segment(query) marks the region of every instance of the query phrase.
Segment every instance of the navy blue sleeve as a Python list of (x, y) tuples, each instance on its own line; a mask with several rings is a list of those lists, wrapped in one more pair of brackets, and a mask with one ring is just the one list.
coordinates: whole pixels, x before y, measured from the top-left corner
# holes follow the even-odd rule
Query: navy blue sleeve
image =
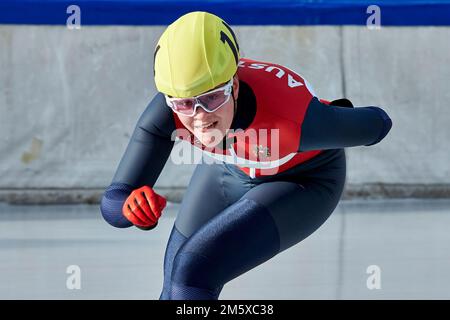
[(357, 146), (367, 146), (375, 144), (381, 141), (387, 134), (392, 126), (392, 121), (385, 111), (378, 107), (359, 107), (355, 108), (347, 106), (326, 105), (320, 102), (317, 98), (313, 98), (306, 112), (304, 120), (302, 124), (301, 138), (299, 148), (299, 152), (313, 150), (336, 149)]
[(171, 135), (175, 128), (175, 124), (171, 110), (165, 104), (164, 96), (159, 92), (149, 104), (138, 121), (131, 138), (110, 185), (105, 192), (102, 198), (101, 205), (101, 209), (102, 215), (107, 222), (113, 226), (121, 228), (128, 227), (132, 225), (122, 214), (122, 206), (131, 191), (142, 186), (147, 185), (153, 187), (169, 156), (174, 143), (171, 139)]
[(125, 217), (122, 213), (122, 208), (125, 201), (129, 195), (131, 193), (132, 189), (129, 185), (117, 183), (112, 183), (106, 190), (102, 198), (100, 207), (102, 215), (105, 221), (111, 225), (118, 228), (124, 228), (132, 226), (132, 223), (128, 220)]

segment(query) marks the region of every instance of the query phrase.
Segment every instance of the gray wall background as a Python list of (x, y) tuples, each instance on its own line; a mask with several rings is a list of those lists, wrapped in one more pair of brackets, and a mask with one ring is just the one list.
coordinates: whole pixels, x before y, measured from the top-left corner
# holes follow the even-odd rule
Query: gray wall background
[[(10, 26), (0, 26), (0, 200), (14, 202), (96, 202), (102, 191), (110, 182), (139, 116), (156, 91), (152, 76), (153, 48), (165, 27), (83, 27), (79, 30), (69, 30), (62, 26)], [(234, 26), (244, 57), (283, 64), (301, 74), (311, 83), (319, 97), (327, 99), (347, 97), (359, 106), (376, 105), (386, 110), (393, 120), (393, 128), (385, 140), (374, 146), (347, 149), (348, 173), (345, 197), (365, 196), (376, 197), (450, 197), (449, 147), (450, 125), (450, 27), (383, 27), (379, 30), (369, 30), (364, 27), (277, 27), (244, 27)], [(179, 200), (193, 170), (194, 165), (174, 166), (169, 160), (157, 183), (158, 189), (172, 200)]]

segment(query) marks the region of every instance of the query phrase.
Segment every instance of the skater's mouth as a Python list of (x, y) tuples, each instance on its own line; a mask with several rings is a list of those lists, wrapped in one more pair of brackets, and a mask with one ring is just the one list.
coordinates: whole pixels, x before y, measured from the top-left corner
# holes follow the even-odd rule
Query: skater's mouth
[(194, 125), (194, 128), (198, 130), (199, 131), (203, 132), (207, 132), (208, 130), (213, 129), (217, 127), (218, 121), (211, 121), (213, 122), (202, 123), (198, 125)]

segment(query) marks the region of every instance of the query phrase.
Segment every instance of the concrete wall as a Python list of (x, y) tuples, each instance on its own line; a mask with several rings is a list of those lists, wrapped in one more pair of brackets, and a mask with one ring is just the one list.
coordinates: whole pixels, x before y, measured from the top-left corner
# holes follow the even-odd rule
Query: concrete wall
[[(152, 77), (152, 51), (164, 27), (84, 27), (80, 30), (69, 30), (61, 26), (0, 26), (0, 199), (15, 199), (19, 202), (26, 201), (20, 195), (27, 192), (32, 193), (60, 189), (97, 192), (94, 198), (110, 181), (140, 114), (156, 91)], [(415, 196), (450, 196), (449, 142), (450, 132), (450, 112), (447, 105), (450, 100), (450, 29), (433, 27), (413, 28), (406, 27), (369, 30), (364, 27), (271, 27), (235, 27), (244, 56), (283, 64), (303, 75), (312, 85), (320, 98), (331, 99), (347, 96), (357, 105), (377, 105), (386, 110), (393, 120), (393, 127), (387, 138), (379, 145), (347, 149), (348, 170), (346, 195)], [(193, 166), (174, 166), (169, 161), (156, 185), (162, 190), (182, 190), (187, 185)]]

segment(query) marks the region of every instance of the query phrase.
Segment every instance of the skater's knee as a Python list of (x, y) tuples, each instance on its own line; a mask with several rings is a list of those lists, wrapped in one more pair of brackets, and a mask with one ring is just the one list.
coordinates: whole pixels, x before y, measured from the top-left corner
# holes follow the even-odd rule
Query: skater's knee
[(186, 251), (185, 252), (182, 247), (175, 257), (172, 272), (172, 281), (181, 284), (189, 286), (207, 288), (212, 288), (218, 286), (214, 277), (214, 264), (209, 259), (202, 255), (194, 252)]
[(190, 300), (194, 299), (209, 300), (214, 300), (218, 299), (219, 294), (223, 285), (219, 284), (214, 269), (214, 264), (205, 257), (197, 253), (188, 251), (184, 251), (182, 247), (175, 257), (172, 271), (171, 292), (171, 299), (186, 299)]

